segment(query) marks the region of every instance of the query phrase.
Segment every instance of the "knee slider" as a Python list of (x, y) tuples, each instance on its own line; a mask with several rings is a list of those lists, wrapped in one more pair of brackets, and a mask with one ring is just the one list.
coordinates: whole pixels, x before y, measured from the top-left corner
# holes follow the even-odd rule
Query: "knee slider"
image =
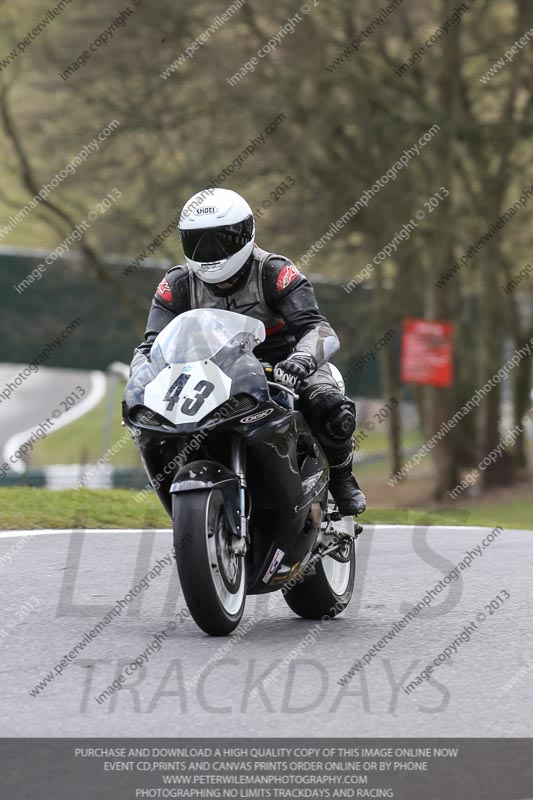
[(355, 414), (352, 402), (343, 398), (343, 400), (330, 409), (325, 421), (325, 428), (328, 435), (334, 442), (344, 442), (352, 436), (355, 430), (356, 424)]
[(304, 414), (311, 428), (323, 447), (341, 447), (352, 441), (352, 435), (355, 429), (356, 422), (355, 415), (355, 404), (338, 389), (332, 386), (321, 386), (315, 388), (304, 397), (300, 396), (304, 401), (303, 408)]

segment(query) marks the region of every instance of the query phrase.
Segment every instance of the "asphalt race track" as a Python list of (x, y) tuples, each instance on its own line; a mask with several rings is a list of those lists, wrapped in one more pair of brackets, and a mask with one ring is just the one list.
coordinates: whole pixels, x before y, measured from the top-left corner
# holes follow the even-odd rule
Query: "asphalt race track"
[[(43, 422), (56, 408), (61, 409), (61, 401), (80, 386), (86, 391), (85, 398), (90, 395), (93, 382), (93, 373), (83, 370), (76, 370), (42, 367), (37, 373), (33, 373), (15, 388), (12, 394), (1, 399), (0, 408), (2, 412), (2, 426), (0, 432), (0, 454), (5, 457), (4, 448), (11, 437)], [(0, 391), (3, 390), (21, 374), (28, 365), (0, 364)], [(99, 402), (101, 398), (95, 398), (95, 402)]]
[[(0, 579), (3, 612), (0, 636), (4, 736), (421, 736), (519, 737), (532, 735), (532, 701), (533, 645), (531, 634), (533, 531), (503, 531), (476, 554), (491, 529), (435, 527), (367, 526), (358, 546), (358, 587), (348, 612), (334, 621), (310, 622), (295, 618), (280, 594), (249, 599), (240, 633), (224, 639), (211, 639), (198, 630), (186, 611), (171, 553), (170, 531), (65, 532), (25, 536), (24, 532), (0, 532)], [(159, 562), (159, 568), (134, 597), (92, 637), (87, 633)], [(407, 694), (403, 688), (455, 640), (455, 652)], [(396, 620), (397, 633), (367, 657), (367, 665), (342, 686), (337, 681), (390, 630)], [(434, 593), (422, 611), (400, 626), (397, 622), (432, 589)], [(120, 688), (99, 702), (96, 698), (115, 680)], [(128, 678), (123, 673), (136, 657), (141, 663)], [(55, 675), (37, 692), (35, 687), (48, 673)], [(467, 565), (449, 575), (466, 556)]]

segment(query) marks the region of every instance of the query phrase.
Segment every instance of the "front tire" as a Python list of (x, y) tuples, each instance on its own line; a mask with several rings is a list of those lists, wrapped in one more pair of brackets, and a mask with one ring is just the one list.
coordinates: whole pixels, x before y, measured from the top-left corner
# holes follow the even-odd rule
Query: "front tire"
[(232, 632), (239, 624), (243, 614), (246, 598), (246, 565), (244, 557), (236, 557), (231, 550), (231, 534), (225, 516), (223, 494), (218, 488), (183, 492), (173, 497), (173, 526), (177, 568), (186, 603), (196, 624), (206, 633), (213, 636), (223, 636)]
[(343, 612), (348, 605), (351, 599), (355, 582), (356, 566), (355, 546), (351, 542), (350, 547), (351, 552), (346, 562), (342, 563), (327, 555), (316, 564), (316, 574), (307, 576), (302, 583), (295, 586), (284, 595), (285, 599), (291, 610), (304, 619), (320, 619), (325, 616), (332, 618)]

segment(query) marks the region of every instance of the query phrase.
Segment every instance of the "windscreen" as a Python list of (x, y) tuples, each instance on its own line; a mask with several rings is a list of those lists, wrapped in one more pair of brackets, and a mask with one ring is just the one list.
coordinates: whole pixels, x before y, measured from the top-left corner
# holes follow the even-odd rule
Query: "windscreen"
[(257, 344), (265, 340), (265, 329), (262, 322), (254, 318), (228, 311), (216, 309), (197, 309), (180, 314), (161, 331), (152, 345), (152, 355), (157, 362), (159, 353), (167, 364), (175, 364), (197, 361), (210, 358), (236, 336), (240, 334), (250, 336)]

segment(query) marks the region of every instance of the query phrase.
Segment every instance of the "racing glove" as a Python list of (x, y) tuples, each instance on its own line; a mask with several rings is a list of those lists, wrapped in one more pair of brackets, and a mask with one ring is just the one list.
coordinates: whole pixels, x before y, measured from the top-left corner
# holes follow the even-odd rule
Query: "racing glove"
[(302, 352), (294, 352), (286, 359), (278, 363), (274, 369), (274, 381), (295, 391), (317, 368), (317, 361), (312, 355)]

